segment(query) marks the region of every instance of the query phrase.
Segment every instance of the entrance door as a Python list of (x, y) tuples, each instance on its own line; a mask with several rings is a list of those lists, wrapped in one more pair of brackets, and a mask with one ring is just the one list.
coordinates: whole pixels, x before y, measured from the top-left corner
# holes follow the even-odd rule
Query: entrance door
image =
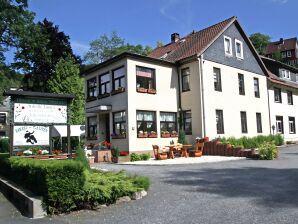
[(106, 139), (109, 143), (110, 141), (110, 123), (109, 114), (106, 114), (105, 116), (105, 120), (106, 134)]

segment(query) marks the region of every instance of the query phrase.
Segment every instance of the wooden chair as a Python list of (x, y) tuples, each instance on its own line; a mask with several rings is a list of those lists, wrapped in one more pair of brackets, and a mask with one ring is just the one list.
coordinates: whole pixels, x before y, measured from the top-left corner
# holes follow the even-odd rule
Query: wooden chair
[(168, 158), (168, 153), (166, 152), (159, 152), (159, 146), (157, 145), (152, 145), (155, 159), (158, 160), (164, 160)]
[(204, 143), (202, 143), (198, 142), (197, 144), (196, 142), (196, 146), (195, 150), (191, 151), (190, 150), (190, 155), (193, 157), (201, 157), (203, 153)]

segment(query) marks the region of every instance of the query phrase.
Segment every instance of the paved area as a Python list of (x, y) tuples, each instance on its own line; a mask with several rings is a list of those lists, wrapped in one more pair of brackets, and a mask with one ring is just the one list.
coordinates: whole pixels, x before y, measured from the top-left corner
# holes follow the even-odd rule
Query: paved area
[(247, 158), (239, 157), (234, 157), (214, 156), (203, 156), (201, 157), (187, 157), (189, 158), (182, 157), (178, 157), (174, 159), (158, 160), (156, 160), (152, 158), (146, 161), (142, 161), (128, 162), (123, 163), (120, 165), (148, 165), (157, 166), (172, 165), (191, 164), (211, 163), (216, 162), (232, 161), (237, 160), (244, 160)]
[(124, 169), (133, 174), (140, 174), (150, 176), (152, 183), (148, 196), (141, 200), (112, 206), (95, 211), (82, 211), (55, 217), (36, 220), (29, 220), (20, 216), (2, 197), (0, 206), (1, 223), (102, 223), (106, 224), (125, 223), (130, 224), (185, 223), (189, 224), (196, 223), (242, 224), (263, 223), (273, 224), (290, 223), (298, 223), (298, 146), (280, 149), (280, 159), (273, 161), (241, 160), (225, 162), (184, 165), (150, 166), (103, 165), (99, 168), (114, 170)]

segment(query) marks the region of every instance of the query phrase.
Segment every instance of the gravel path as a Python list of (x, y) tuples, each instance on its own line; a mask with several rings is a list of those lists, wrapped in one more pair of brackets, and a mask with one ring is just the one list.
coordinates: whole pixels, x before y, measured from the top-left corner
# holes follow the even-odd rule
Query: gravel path
[[(152, 183), (148, 196), (138, 201), (133, 201), (123, 204), (115, 205), (95, 211), (85, 211), (75, 212), (70, 214), (37, 220), (30, 220), (20, 216), (17, 212), (11, 218), (11, 205), (0, 196), (0, 223), (108, 223), (113, 224), (117, 223), (130, 224), (184, 223), (188, 224), (197, 223), (241, 224), (264, 223), (272, 224), (291, 223), (298, 223), (298, 146), (293, 146), (280, 150), (280, 156), (278, 160), (272, 161), (240, 160), (225, 162), (184, 165), (154, 166), (105, 165), (98, 167), (110, 170), (119, 170), (124, 169), (133, 174), (138, 174), (150, 176)], [(8, 206), (2, 206), (3, 202)]]

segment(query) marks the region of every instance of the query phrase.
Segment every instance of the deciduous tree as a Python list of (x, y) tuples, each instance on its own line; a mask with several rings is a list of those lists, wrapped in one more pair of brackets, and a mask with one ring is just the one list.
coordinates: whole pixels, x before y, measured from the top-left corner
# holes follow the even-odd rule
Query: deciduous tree
[(259, 33), (253, 33), (255, 34), (251, 34), (249, 38), (258, 52), (259, 54), (264, 55), (265, 53), (266, 48), (269, 43), (270, 43), (271, 37), (267, 35)]

